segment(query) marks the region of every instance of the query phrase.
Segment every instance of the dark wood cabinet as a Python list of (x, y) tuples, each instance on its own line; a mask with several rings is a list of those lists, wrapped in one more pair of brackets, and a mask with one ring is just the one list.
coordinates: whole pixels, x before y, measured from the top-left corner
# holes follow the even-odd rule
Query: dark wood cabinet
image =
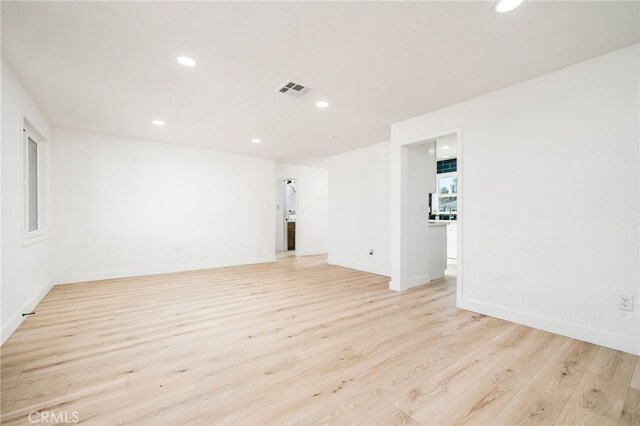
[(287, 222), (287, 250), (295, 250), (295, 222)]

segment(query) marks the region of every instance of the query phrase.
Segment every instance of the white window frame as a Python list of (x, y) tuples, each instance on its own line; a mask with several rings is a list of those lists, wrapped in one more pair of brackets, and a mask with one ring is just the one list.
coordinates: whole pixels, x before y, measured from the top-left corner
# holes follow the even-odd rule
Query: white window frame
[[(43, 241), (48, 238), (47, 213), (48, 213), (47, 194), (48, 183), (46, 178), (47, 174), (46, 164), (47, 158), (47, 145), (45, 139), (24, 116), (21, 125), (22, 133), (21, 137), (23, 162), (22, 163), (23, 174), (22, 197), (22, 245), (23, 247)], [(29, 138), (37, 144), (37, 171), (38, 229), (29, 232)]]
[[(455, 172), (441, 173), (436, 176), (437, 179), (436, 184), (437, 197), (437, 202), (435, 212), (436, 215), (448, 214), (450, 213), (440, 211), (440, 199), (444, 197), (450, 198), (454, 198), (458, 199), (458, 191), (454, 194), (440, 194), (440, 187), (439, 182), (440, 178), (444, 178), (457, 177), (458, 175), (457, 171)], [(451, 211), (451, 214), (458, 214), (458, 209)]]

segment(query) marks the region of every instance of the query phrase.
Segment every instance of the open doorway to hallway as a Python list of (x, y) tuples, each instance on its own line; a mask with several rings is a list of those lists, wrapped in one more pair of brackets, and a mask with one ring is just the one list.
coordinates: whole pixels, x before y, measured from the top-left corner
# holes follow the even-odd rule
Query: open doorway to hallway
[(458, 295), (461, 289), (461, 256), (460, 243), (462, 239), (461, 214), (462, 197), (461, 188), (461, 146), (460, 131), (453, 130), (405, 142), (396, 147), (399, 152), (396, 172), (399, 179), (396, 188), (399, 199), (398, 208), (399, 226), (393, 227), (393, 235), (398, 249), (393, 257), (392, 280), (389, 288), (400, 291), (443, 280), (458, 287)]
[(276, 239), (275, 237), (276, 245), (275, 249), (277, 257), (282, 257), (290, 255), (295, 255), (296, 251), (297, 234), (296, 229), (298, 213), (298, 184), (296, 179), (288, 178), (278, 178), (276, 182)]
[(455, 133), (435, 139), (436, 179), (435, 193), (430, 195), (429, 222), (445, 223), (446, 228), (446, 259), (444, 277), (455, 281), (457, 274), (457, 233), (458, 201), (457, 138)]

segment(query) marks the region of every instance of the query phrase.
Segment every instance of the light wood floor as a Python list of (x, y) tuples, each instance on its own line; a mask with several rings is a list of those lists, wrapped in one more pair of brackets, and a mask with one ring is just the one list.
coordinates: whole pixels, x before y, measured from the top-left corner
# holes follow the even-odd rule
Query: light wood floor
[(387, 278), (325, 264), (324, 256), (286, 257), (275, 263), (54, 287), (38, 307), (36, 315), (27, 319), (2, 348), (2, 424), (27, 424), (30, 411), (66, 412), (69, 420), (75, 410), (81, 422), (93, 424), (228, 424), (232, 425), (287, 424), (640, 424), (640, 368), (638, 357), (455, 308), (455, 285), (449, 281), (400, 293), (389, 292)]

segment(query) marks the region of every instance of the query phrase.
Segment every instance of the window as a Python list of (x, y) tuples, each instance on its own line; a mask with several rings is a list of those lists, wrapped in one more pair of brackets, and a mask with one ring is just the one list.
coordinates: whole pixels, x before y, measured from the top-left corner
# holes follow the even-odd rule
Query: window
[(31, 137), (27, 135), (27, 150), (28, 176), (27, 180), (28, 192), (28, 232), (39, 231), (38, 210), (38, 144)]
[(438, 205), (437, 212), (445, 214), (457, 214), (457, 180), (458, 182), (457, 173), (445, 173), (437, 175), (438, 187)]
[(30, 124), (24, 119), (23, 128), (23, 154), (24, 158), (23, 165), (24, 171), (23, 198), (24, 202), (23, 217), (23, 246), (37, 242), (45, 239), (44, 212), (44, 187), (43, 182), (44, 172), (44, 144), (43, 140)]

